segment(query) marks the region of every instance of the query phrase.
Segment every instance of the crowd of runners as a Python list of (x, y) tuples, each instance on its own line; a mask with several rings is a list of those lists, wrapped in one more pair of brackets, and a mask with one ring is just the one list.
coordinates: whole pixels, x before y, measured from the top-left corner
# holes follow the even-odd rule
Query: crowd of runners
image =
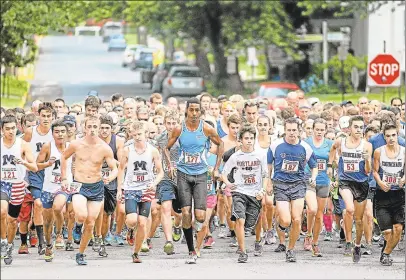
[[(393, 98), (388, 105), (362, 96), (356, 105), (349, 101), (340, 104), (322, 103), (314, 98), (308, 98), (300, 91), (290, 92), (285, 100), (246, 100), (240, 95), (212, 97), (208, 92), (181, 102), (172, 96), (164, 103), (161, 94), (153, 93), (148, 100), (138, 97), (125, 97), (119, 93), (113, 94), (110, 100), (101, 100), (96, 91), (90, 91), (83, 104), (66, 104), (62, 98), (51, 103), (35, 100), (30, 108), (1, 109), (1, 257), (7, 265), (12, 263), (16, 233), (21, 241), (17, 254), (29, 254), (28, 247), (35, 247), (48, 263), (58, 256), (58, 250), (75, 251), (77, 265), (87, 265), (85, 252), (89, 246), (101, 257), (108, 257), (109, 246), (131, 246), (133, 263), (141, 263), (140, 252), (148, 252), (152, 247), (152, 238), (162, 230), (165, 241), (163, 252), (170, 255), (175, 253), (175, 242), (186, 244), (189, 253), (185, 263), (195, 264), (198, 258), (207, 252), (202, 250), (215, 246), (215, 239), (229, 238), (229, 246), (236, 248), (237, 262), (248, 262), (246, 238), (255, 234), (254, 256), (261, 256), (266, 245), (277, 244), (276, 253), (285, 253), (287, 262), (296, 262), (295, 251), (303, 248), (315, 257), (322, 257), (323, 242), (336, 242), (343, 254), (359, 262), (362, 255), (373, 255), (384, 266), (392, 265), (391, 253), (403, 238), (405, 218), (405, 102), (400, 98)], [(380, 252), (373, 251), (373, 242), (380, 244)], [(304, 243), (298, 243), (302, 234)]]

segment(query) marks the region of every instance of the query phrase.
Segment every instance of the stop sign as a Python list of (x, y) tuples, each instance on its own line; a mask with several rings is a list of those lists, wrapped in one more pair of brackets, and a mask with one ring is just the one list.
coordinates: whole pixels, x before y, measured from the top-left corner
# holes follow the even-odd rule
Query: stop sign
[(399, 78), (400, 74), (400, 64), (392, 55), (388, 54), (379, 54), (370, 62), (369, 67), (369, 75), (377, 85), (391, 85), (395, 80)]

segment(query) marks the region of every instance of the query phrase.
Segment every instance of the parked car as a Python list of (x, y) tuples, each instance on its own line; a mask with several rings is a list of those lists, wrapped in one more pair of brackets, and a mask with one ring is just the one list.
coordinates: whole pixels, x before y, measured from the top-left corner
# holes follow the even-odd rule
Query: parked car
[(134, 54), (138, 48), (146, 48), (146, 46), (144, 45), (127, 45), (127, 46), (123, 54), (123, 56), (122, 67), (126, 67), (132, 62)]
[(130, 64), (129, 65), (131, 70), (135, 70), (140, 68), (143, 69), (153, 69), (153, 59), (154, 53), (157, 51), (153, 48), (137, 48), (137, 49), (134, 53), (133, 58)]
[(183, 97), (188, 97), (195, 96), (199, 94), (205, 90), (205, 86), (203, 77), (198, 67), (192, 66), (176, 66), (172, 67), (168, 75), (163, 82), (162, 96), (165, 101), (170, 97), (174, 96)]
[(109, 52), (113, 50), (120, 50), (124, 51), (125, 50), (127, 46), (126, 41), (123, 35), (121, 34), (117, 34), (115, 35), (111, 35), (108, 44), (108, 50)]
[(105, 23), (102, 28), (103, 40), (102, 38), (103, 43), (109, 42), (111, 36), (115, 35), (119, 35), (123, 33), (123, 23), (121, 22), (115, 22), (109, 21)]
[(172, 67), (185, 66), (190, 66), (186, 63), (174, 62), (165, 62), (158, 65), (155, 70), (155, 73), (152, 79), (152, 85), (151, 85), (153, 92), (162, 92), (162, 84), (164, 80), (168, 75)]

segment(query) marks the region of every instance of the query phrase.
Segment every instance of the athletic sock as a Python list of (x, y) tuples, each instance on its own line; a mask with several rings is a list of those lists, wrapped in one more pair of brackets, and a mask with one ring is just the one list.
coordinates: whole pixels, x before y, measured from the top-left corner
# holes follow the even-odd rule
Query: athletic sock
[(345, 233), (343, 229), (344, 228), (341, 228), (340, 233), (340, 239), (345, 239)]
[(38, 227), (37, 225), (35, 226), (38, 238), (39, 244), (39, 245), (43, 245), (44, 243), (43, 225), (39, 225)]
[(193, 252), (195, 250), (194, 247), (193, 235), (193, 231), (192, 227), (191, 227), (187, 229), (183, 228), (183, 230), (187, 244), (189, 253), (190, 252)]
[(381, 251), (381, 253), (382, 255), (384, 251), (386, 246), (387, 242), (388, 241), (384, 240), (384, 244)]
[(19, 235), (21, 236), (21, 245), (27, 245), (27, 233)]
[(332, 220), (333, 222), (332, 215), (330, 214), (324, 214), (323, 217), (323, 222), (325, 226), (325, 228), (327, 232), (331, 232), (332, 230)]
[(231, 236), (231, 237), (235, 237), (236, 235), (235, 236), (235, 231), (234, 230), (230, 230)]

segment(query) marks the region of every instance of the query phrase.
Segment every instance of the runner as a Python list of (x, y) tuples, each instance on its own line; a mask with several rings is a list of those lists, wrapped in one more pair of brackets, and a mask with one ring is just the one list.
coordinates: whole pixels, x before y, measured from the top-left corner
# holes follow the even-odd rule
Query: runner
[[(164, 170), (164, 176), (157, 189), (157, 193), (158, 203), (161, 204), (161, 218), (163, 230), (165, 236), (166, 242), (164, 246), (164, 252), (169, 255), (174, 254), (174, 248), (173, 241), (179, 241), (182, 235), (182, 231), (180, 227), (180, 219), (177, 217), (177, 222), (173, 227), (173, 234), (172, 231), (172, 226), (171, 215), (173, 200), (176, 199), (175, 193), (176, 185), (176, 177), (172, 180), (168, 173), (169, 169), (164, 159), (162, 157), (162, 163)], [(171, 110), (166, 113), (164, 120), (164, 124), (166, 129), (157, 139), (157, 142), (159, 150), (162, 156), (167, 145), (169, 136), (179, 124), (179, 116), (176, 110)], [(179, 147), (179, 142), (177, 141), (171, 149), (170, 152), (170, 157), (171, 163), (176, 169), (176, 163), (180, 156)], [(176, 218), (178, 215), (174, 214)]]
[(217, 129), (217, 132), (220, 138), (224, 137), (225, 136), (229, 133), (227, 122), (228, 124), (228, 119), (232, 113), (233, 114), (235, 111), (235, 106), (232, 102), (228, 101), (225, 101), (225, 102), (221, 104), (221, 113), (222, 117), (219, 119), (218, 120), (216, 125)]
[[(146, 225), (148, 217), (150, 213), (151, 206), (151, 202), (155, 195), (156, 187), (163, 177), (164, 173), (162, 168), (161, 159), (158, 150), (146, 141), (147, 128), (145, 123), (137, 121), (132, 124), (131, 133), (135, 143), (124, 148), (120, 161), (120, 166), (118, 178), (118, 186), (117, 195), (119, 199), (124, 198), (125, 202), (126, 220), (126, 224), (129, 229), (133, 229), (136, 233), (134, 249), (132, 257), (133, 263), (142, 263), (139, 254), (146, 232)], [(154, 168), (156, 171), (156, 176), (154, 176)]]
[(374, 201), (375, 211), (379, 226), (385, 237), (385, 240), (380, 259), (381, 264), (385, 266), (391, 266), (393, 262), (390, 255), (398, 243), (400, 239), (405, 222), (405, 193), (404, 189), (405, 181), (405, 175), (404, 171), (405, 165), (405, 148), (398, 144), (398, 134), (396, 125), (392, 124), (386, 124), (383, 129), (383, 133), (387, 144), (374, 151), (374, 167), (373, 174), (379, 188), (377, 188)]
[[(80, 265), (86, 265), (87, 261), (85, 259), (84, 252), (91, 238), (95, 222), (101, 209), (101, 204), (104, 198), (104, 190), (103, 183), (107, 184), (114, 180), (117, 176), (117, 167), (112, 150), (105, 142), (98, 137), (98, 133), (100, 125), (100, 120), (94, 116), (90, 116), (85, 119), (85, 138), (73, 141), (65, 151), (61, 158), (61, 175), (63, 188), (68, 188), (69, 182), (67, 176), (67, 160), (75, 153), (75, 163), (74, 178), (75, 184), (70, 184), (76, 189), (76, 193), (73, 194), (72, 201), (76, 219), (79, 224), (85, 223), (84, 232), (81, 238), (79, 251), (76, 255), (76, 262)], [(112, 170), (110, 176), (106, 178), (102, 178), (102, 164), (105, 159), (110, 169)]]
[(363, 232), (363, 226), (362, 221), (369, 191), (368, 175), (371, 171), (371, 163), (372, 145), (362, 138), (364, 125), (363, 116), (352, 116), (349, 121), (350, 129), (350, 135), (346, 137), (336, 140), (332, 146), (329, 156), (328, 169), (329, 176), (331, 179), (332, 170), (331, 168), (337, 152), (339, 157), (338, 170), (339, 184), (340, 194), (344, 201), (346, 213), (343, 215), (344, 219), (346, 243), (344, 255), (351, 255), (352, 230), (353, 222), (355, 219), (356, 231), (355, 245), (352, 251), (353, 262), (359, 262), (361, 257), (361, 240)]
[[(52, 141), (43, 145), (37, 159), (38, 170), (44, 170), (45, 173), (43, 187), (41, 195), (41, 201), (43, 205), (44, 232), (46, 244), (46, 248), (44, 257), (46, 262), (51, 262), (54, 258), (52, 234), (54, 222), (55, 220), (56, 230), (56, 237), (55, 246), (57, 250), (65, 247), (64, 239), (62, 235), (63, 217), (62, 211), (68, 199), (68, 194), (65, 189), (61, 189), (61, 164), (60, 159), (68, 144), (66, 144), (67, 125), (62, 120), (58, 120), (53, 123), (51, 127), (53, 139)], [(72, 179), (71, 170), (71, 159), (68, 163), (67, 176), (71, 182)]]
[[(222, 179), (225, 183), (232, 191), (233, 202), (232, 211), (232, 220), (236, 222), (236, 226), (235, 230), (240, 251), (238, 262), (243, 263), (247, 262), (248, 258), (247, 252), (245, 246), (245, 230), (249, 231), (253, 230), (258, 220), (261, 208), (261, 200), (263, 199), (265, 190), (270, 194), (271, 188), (268, 177), (268, 168), (266, 158), (266, 154), (258, 150), (254, 151), (256, 132), (255, 128), (249, 125), (245, 125), (240, 130), (239, 134), (242, 144), (241, 149), (233, 154), (225, 164), (222, 175)], [(256, 238), (254, 255), (258, 256), (262, 254), (261, 234), (257, 234)], [(228, 174), (234, 171), (234, 184), (228, 180)]]
[(300, 233), (301, 219), (304, 206), (304, 199), (307, 186), (306, 179), (309, 176), (305, 174), (306, 163), (311, 169), (311, 177), (308, 183), (314, 188), (316, 185), (316, 179), (318, 172), (316, 158), (310, 146), (299, 138), (300, 132), (299, 120), (296, 118), (290, 118), (285, 120), (284, 129), (286, 136), (272, 143), (268, 152), (268, 163), (270, 166), (270, 175), (274, 168), (274, 174), (272, 182), (276, 201), (276, 210), (278, 214), (278, 227), (280, 231), (286, 232), (287, 228), (292, 224), (290, 231), (289, 244), (286, 253), (286, 262), (296, 262), (296, 257), (293, 250)]
[(1, 125), (3, 136), (1, 139), (1, 182), (0, 180), (1, 222), (0, 232), (1, 238), (1, 258), (5, 258), (5, 264), (12, 264), (12, 254), (14, 239), (17, 228), (17, 221), (24, 198), (26, 183), (24, 179), (27, 169), (33, 172), (37, 172), (37, 168), (30, 145), (26, 141), (16, 137), (17, 129), (17, 121), (15, 117), (7, 115), (1, 119)]
[[(31, 149), (33, 151), (34, 159), (36, 159), (40, 151), (43, 144), (52, 141), (51, 123), (55, 117), (55, 112), (50, 103), (42, 103), (38, 110), (39, 116), (39, 125), (26, 130), (23, 140), (30, 143)], [(44, 240), (43, 225), (43, 209), (41, 199), (41, 193), (43, 185), (44, 175), (44, 171), (35, 172), (29, 171), (28, 176), (29, 190), (34, 198), (34, 207), (33, 212), (34, 218), (34, 222), (39, 242), (38, 247), (38, 254), (42, 256), (45, 252)]]
[[(325, 209), (330, 190), (330, 181), (326, 173), (329, 154), (333, 141), (324, 138), (324, 136), (327, 129), (327, 125), (325, 121), (319, 118), (314, 121), (313, 126), (313, 136), (305, 140), (313, 150), (317, 161), (318, 175), (316, 179), (316, 189), (310, 186), (307, 188), (305, 200), (306, 200), (307, 218), (307, 235), (304, 242), (304, 248), (307, 252), (311, 250), (314, 257), (322, 257), (322, 254), (318, 245), (318, 240), (322, 227), (323, 213)], [(307, 173), (310, 173), (310, 169), (306, 168)]]
[[(110, 226), (111, 215), (115, 212), (116, 206), (119, 208), (125, 208), (122, 203), (117, 203), (117, 179), (113, 179), (109, 184), (104, 185), (104, 202), (102, 202), (102, 206), (103, 211), (100, 211), (99, 215), (96, 221), (96, 235), (94, 243), (92, 247), (93, 251), (99, 251), (99, 255), (105, 257), (108, 255), (105, 248), (106, 242), (105, 242)], [(99, 136), (103, 141), (107, 143), (112, 150), (115, 161), (118, 165), (118, 155), (120, 155), (124, 146), (124, 139), (121, 138), (112, 133), (113, 127), (114, 127), (112, 118), (108, 115), (100, 116), (100, 127)], [(106, 161), (104, 161), (102, 167), (102, 178), (108, 178), (112, 171), (109, 167)], [(124, 209), (119, 209), (118, 212), (124, 212)]]
[(197, 258), (193, 242), (192, 215), (192, 200), (194, 203), (195, 228), (198, 233), (201, 229), (206, 216), (207, 180), (207, 170), (208, 166), (206, 157), (207, 141), (211, 141), (218, 146), (216, 164), (213, 171), (214, 178), (218, 178), (218, 171), (224, 148), (223, 143), (216, 131), (209, 125), (200, 120), (201, 110), (199, 101), (195, 98), (190, 98), (186, 105), (186, 117), (181, 126), (175, 128), (169, 138), (167, 147), (164, 152), (167, 165), (170, 167), (170, 175), (174, 178), (175, 169), (170, 160), (170, 149), (174, 146), (175, 142), (179, 140), (181, 154), (177, 164), (177, 179), (178, 197), (182, 211), (182, 225), (189, 252), (189, 257), (186, 261), (187, 264), (195, 264)]

